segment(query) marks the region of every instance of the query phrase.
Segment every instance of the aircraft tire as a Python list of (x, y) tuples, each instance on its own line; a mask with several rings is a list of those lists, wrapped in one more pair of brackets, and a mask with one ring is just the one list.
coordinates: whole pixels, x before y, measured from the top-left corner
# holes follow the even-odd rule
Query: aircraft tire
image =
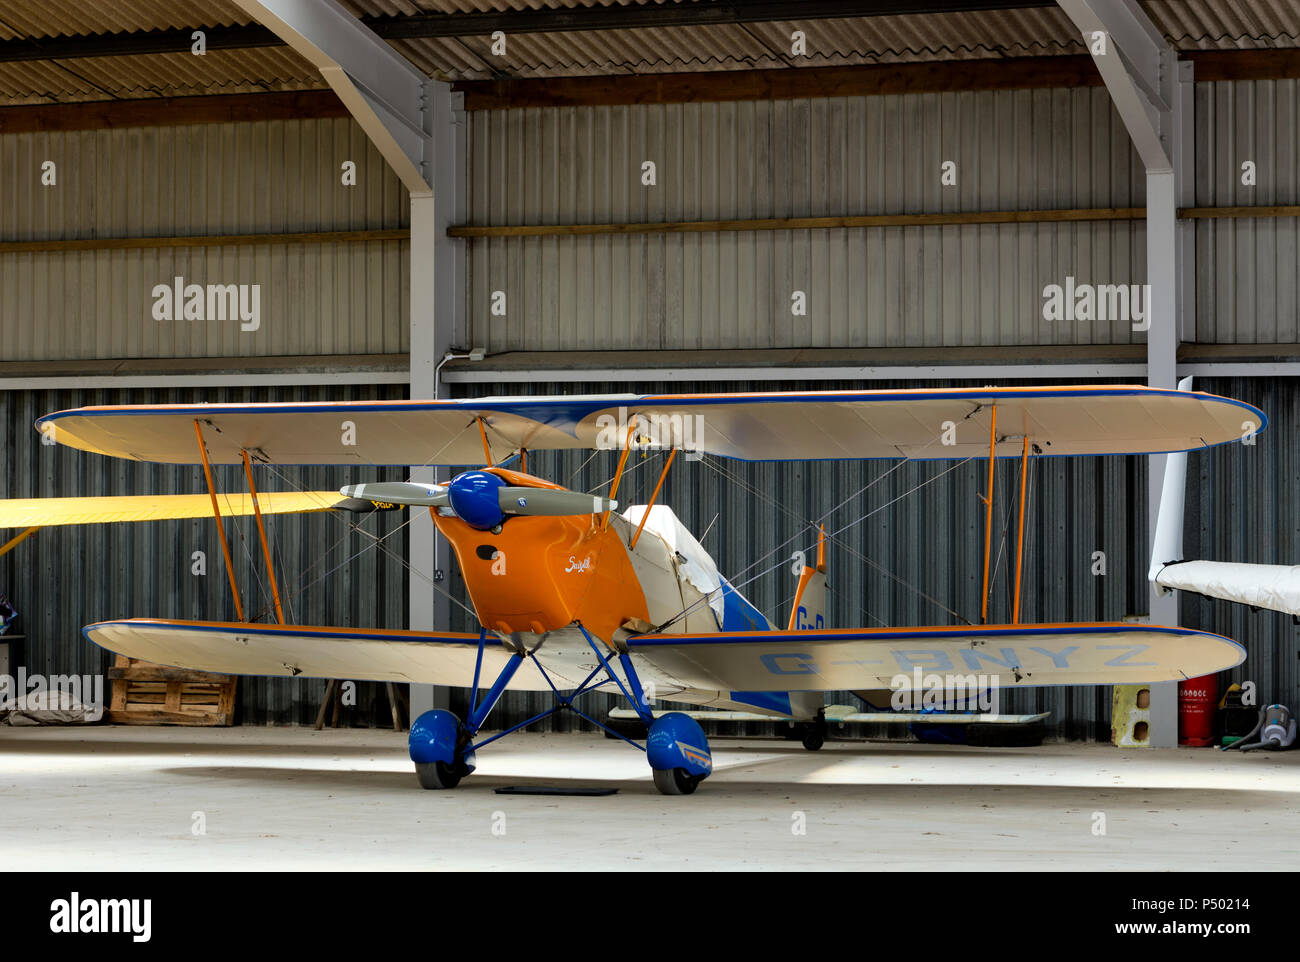
[(661, 794), (673, 796), (693, 794), (702, 778), (690, 775), (685, 769), (675, 768), (673, 769), (659, 769), (653, 770), (653, 777), (655, 786)]
[(451, 789), (457, 786), (464, 774), (460, 765), (449, 765), (445, 763), (436, 761), (427, 763), (415, 763), (416, 774), (422, 788), (430, 790)]

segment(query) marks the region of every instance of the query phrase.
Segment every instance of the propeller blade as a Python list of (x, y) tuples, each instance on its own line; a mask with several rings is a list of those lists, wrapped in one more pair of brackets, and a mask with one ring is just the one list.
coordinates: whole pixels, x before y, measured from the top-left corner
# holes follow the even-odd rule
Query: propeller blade
[(378, 482), (345, 486), (339, 492), (346, 497), (355, 498), (382, 504), (396, 504), (441, 507), (449, 504), (447, 489), (441, 486), (407, 482)]
[(542, 488), (503, 486), (498, 491), (499, 507), (504, 514), (531, 516), (564, 516), (602, 513), (617, 507), (617, 501), (572, 491)]

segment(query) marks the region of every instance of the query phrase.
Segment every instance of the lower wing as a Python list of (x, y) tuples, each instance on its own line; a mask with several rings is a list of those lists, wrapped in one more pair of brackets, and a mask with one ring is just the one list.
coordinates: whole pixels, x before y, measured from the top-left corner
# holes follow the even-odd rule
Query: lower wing
[[(329, 678), (408, 683), (424, 683), (466, 687), (472, 683), (479, 643), (478, 634), (292, 626), (277, 626), (234, 623), (133, 619), (92, 624), (82, 629), (87, 639), (113, 652), (162, 665), (234, 675)], [(482, 676), (490, 684), (504, 667), (512, 651), (490, 634), (484, 646)], [(548, 685), (538, 672), (520, 671), (509, 687), (521, 690), (548, 690)]]
[[(643, 682), (652, 683), (662, 699), (688, 690), (713, 694), (911, 688), (916, 673), (997, 676), (987, 683), (1002, 686), (1145, 683), (1195, 677), (1235, 666), (1245, 659), (1244, 649), (1223, 636), (1188, 629), (1118, 623), (735, 633), (637, 636), (627, 642)], [(295, 676), (467, 686), (472, 682), (479, 642), (477, 634), (135, 619), (94, 624), (82, 629), (88, 639), (111, 651), (163, 665), (237, 675)], [(552, 633), (534, 654), (559, 689), (573, 689), (597, 664), (576, 631)], [(490, 633), (485, 644), (481, 676), (485, 685), (498, 676), (512, 650)], [(546, 691), (550, 686), (540, 672), (524, 669), (511, 678), (509, 689)], [(746, 704), (763, 702), (749, 695)]]
[(1237, 666), (1245, 659), (1244, 648), (1224, 636), (1183, 628), (1123, 623), (1070, 624), (807, 631), (741, 632), (686, 635), (641, 635), (628, 640), (630, 651), (652, 665), (655, 681), (687, 688), (759, 692), (786, 691), (821, 691), (915, 687), (916, 675), (983, 675), (998, 687), (1148, 683), (1196, 677)]

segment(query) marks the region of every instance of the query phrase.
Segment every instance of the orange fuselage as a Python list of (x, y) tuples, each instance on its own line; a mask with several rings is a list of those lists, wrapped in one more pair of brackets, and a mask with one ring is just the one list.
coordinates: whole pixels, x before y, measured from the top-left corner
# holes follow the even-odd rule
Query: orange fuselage
[[(634, 618), (644, 624), (648, 617), (646, 600), (623, 543), (613, 526), (604, 529), (600, 515), (507, 517), (497, 533), (477, 529), (454, 517), (432, 512), (436, 526), (451, 544), (479, 619), (487, 629), (505, 633), (554, 631), (579, 621), (594, 635), (608, 642), (618, 628)], [(543, 479), (497, 468), (491, 470), (512, 485), (559, 488)]]

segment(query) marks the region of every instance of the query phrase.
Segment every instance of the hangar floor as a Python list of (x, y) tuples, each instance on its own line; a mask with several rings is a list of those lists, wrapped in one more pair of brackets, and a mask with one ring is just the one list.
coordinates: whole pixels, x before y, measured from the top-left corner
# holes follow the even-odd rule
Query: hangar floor
[[(453, 792), (420, 791), (405, 757), (405, 734), (371, 730), (95, 728), (0, 729), (0, 869), (245, 869), (715, 869), (1198, 869), (1234, 864), (1256, 870), (1300, 867), (1300, 839), (1291, 829), (1300, 810), (1300, 752), (1238, 756), (1206, 750), (1144, 751), (1080, 744), (1050, 744), (1034, 749), (984, 749), (883, 742), (836, 742), (817, 753), (775, 740), (714, 740), (716, 774), (691, 798), (667, 798), (655, 793), (640, 753), (597, 735), (521, 734), (481, 752), (479, 771)], [(526, 784), (618, 787), (609, 797), (502, 796), (493, 788)], [(1106, 814), (1105, 835), (1093, 834), (1097, 811)], [(194, 833), (201, 812), (206, 834)], [(806, 834), (794, 833), (802, 815)]]

